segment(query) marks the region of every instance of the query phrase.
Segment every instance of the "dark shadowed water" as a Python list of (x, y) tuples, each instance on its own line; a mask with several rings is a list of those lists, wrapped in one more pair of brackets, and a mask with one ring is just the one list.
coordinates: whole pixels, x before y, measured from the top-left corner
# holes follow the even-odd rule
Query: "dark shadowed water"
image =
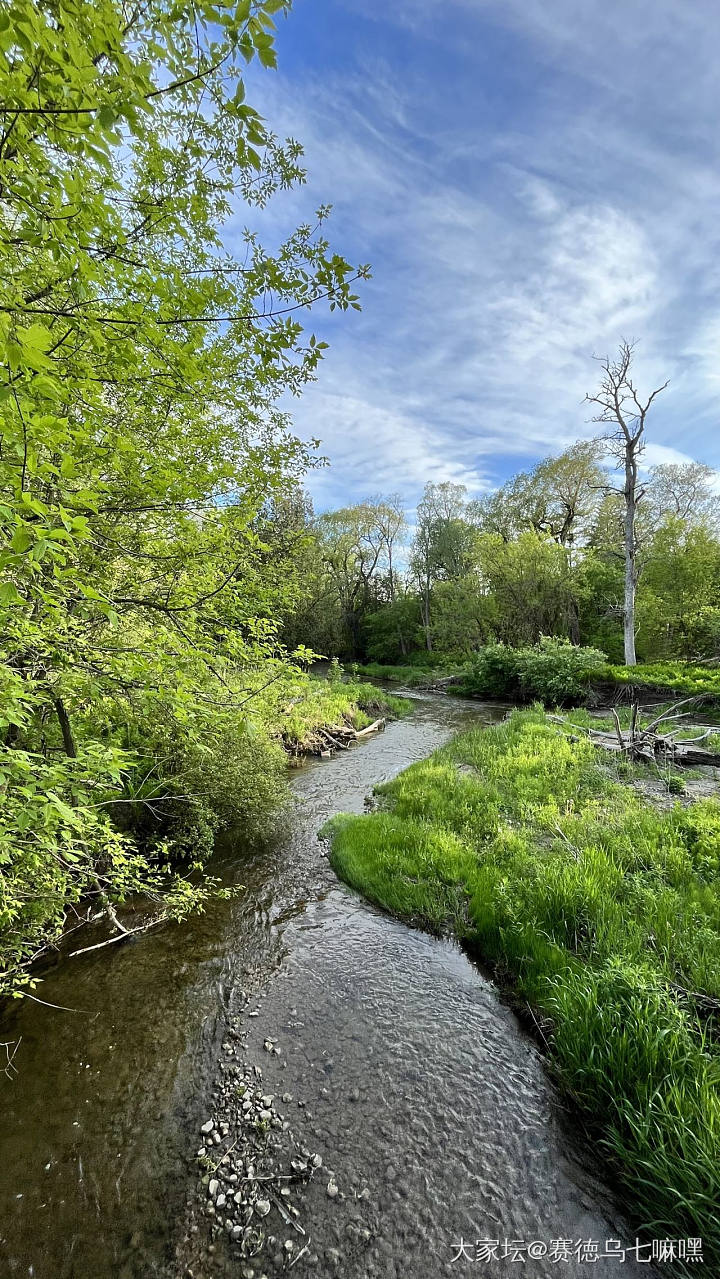
[[(46, 1279), (146, 1279), (186, 1274), (180, 1261), (189, 1187), (195, 1184), (199, 1124), (208, 1116), (222, 1035), (244, 992), (259, 998), (260, 1016), (247, 1022), (249, 1060), (261, 1063), (269, 1092), (289, 1092), (306, 1103), (289, 1114), (297, 1134), (335, 1173), (344, 1198), (329, 1200), (322, 1177), (307, 1187), (304, 1220), (313, 1247), (292, 1269), (297, 1279), (309, 1273), (362, 1279), (510, 1273), (511, 1262), (452, 1261), (462, 1239), (471, 1254), (477, 1239), (594, 1241), (601, 1255), (609, 1238), (633, 1242), (601, 1180), (595, 1153), (563, 1117), (535, 1047), (484, 975), (451, 943), (438, 941), (380, 915), (337, 881), (315, 832), (335, 811), (360, 811), (372, 786), (432, 751), (456, 729), (503, 712), (425, 695), (417, 699), (415, 714), (350, 752), (305, 767), (292, 780), (300, 805), (289, 834), (274, 848), (248, 854), (241, 843), (218, 858), (217, 872), (246, 886), (241, 895), (180, 926), (167, 926), (134, 943), (67, 961), (46, 976), (37, 994), (75, 1011), (58, 1011), (22, 1001), (4, 1020), (0, 1040), (21, 1038), (13, 1083), (0, 1076), (0, 1276)], [(585, 1264), (526, 1258), (525, 1275), (586, 1274)], [(601, 1257), (595, 1275), (651, 1272)], [(282, 1046), (282, 1056), (270, 1058), (261, 1045), (268, 1034)], [(276, 1274), (272, 1257), (253, 1274)], [(237, 1258), (228, 1273), (243, 1274)]]

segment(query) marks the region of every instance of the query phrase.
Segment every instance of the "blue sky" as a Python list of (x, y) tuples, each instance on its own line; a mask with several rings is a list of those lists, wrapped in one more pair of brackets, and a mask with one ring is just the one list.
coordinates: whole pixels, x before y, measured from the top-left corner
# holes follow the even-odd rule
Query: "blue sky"
[(351, 260), (372, 264), (373, 280), (361, 286), (362, 314), (314, 318), (312, 327), (332, 344), (317, 381), (291, 409), (299, 433), (318, 436), (332, 465), (310, 477), (317, 510), (396, 491), (412, 509), (426, 480), (454, 479), (476, 494), (593, 430), (582, 398), (598, 381), (592, 355), (614, 350), (621, 336), (638, 339), (637, 379), (646, 389), (671, 378), (648, 424), (647, 464), (696, 458), (719, 467), (718, 396), (720, 377), (720, 8), (716, 0), (348, 0), (297, 0), (293, 12), (278, 28), (278, 72), (250, 71), (248, 95), (277, 133), (296, 137), (305, 146), (308, 185), (276, 201), (264, 218), (266, 240), (310, 216), (319, 203), (333, 203), (330, 239)]

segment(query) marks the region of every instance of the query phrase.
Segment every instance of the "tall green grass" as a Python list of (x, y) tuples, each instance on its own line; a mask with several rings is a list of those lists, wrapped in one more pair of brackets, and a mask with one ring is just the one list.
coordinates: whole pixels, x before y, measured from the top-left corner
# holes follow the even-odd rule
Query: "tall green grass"
[(720, 804), (709, 800), (660, 812), (618, 781), (587, 739), (572, 741), (540, 712), (525, 711), (496, 726), (467, 733), (378, 789), (383, 809), (364, 817), (339, 816), (329, 824), (333, 865), (342, 877), (384, 908), (436, 932), (451, 931), (488, 963), (547, 1027), (550, 1061), (559, 1081), (597, 1133), (634, 1203), (638, 1227), (672, 1237), (703, 1237), (706, 1262), (720, 1263), (720, 1231), (716, 1211), (720, 1186), (720, 1053), (717, 1040), (720, 992)]
[(618, 684), (630, 685), (687, 695), (705, 695), (711, 700), (720, 702), (720, 667), (680, 661), (668, 661), (653, 663), (645, 663), (630, 667), (613, 665), (606, 667), (601, 676)]
[(354, 662), (349, 669), (354, 674), (374, 679), (380, 679), (404, 684), (407, 687), (425, 688), (430, 687), (440, 678), (459, 673), (462, 667), (458, 665), (439, 668), (431, 668), (408, 665), (385, 665), (378, 663), (359, 664)]
[(413, 708), (410, 701), (360, 680), (332, 683), (326, 679), (310, 679), (305, 682), (298, 697), (287, 699), (284, 705), (274, 708), (268, 723), (270, 734), (277, 734), (279, 729), (286, 743), (296, 745), (301, 749), (305, 743), (311, 740), (317, 729), (347, 722), (357, 729), (362, 729), (380, 716), (395, 718), (407, 713)]

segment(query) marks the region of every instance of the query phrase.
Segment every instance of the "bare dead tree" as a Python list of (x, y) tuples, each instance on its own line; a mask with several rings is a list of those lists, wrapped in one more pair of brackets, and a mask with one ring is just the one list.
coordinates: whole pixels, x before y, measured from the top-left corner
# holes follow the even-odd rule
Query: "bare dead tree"
[(667, 381), (652, 392), (647, 399), (642, 400), (630, 376), (635, 343), (622, 339), (617, 357), (612, 359), (608, 356), (599, 359), (603, 371), (600, 386), (596, 394), (587, 396), (585, 401), (599, 408), (592, 421), (611, 424), (615, 428), (604, 437), (624, 474), (624, 486), (618, 490), (624, 498), (624, 551), (625, 575), (623, 613), (625, 664), (631, 666), (636, 664), (635, 643), (635, 599), (637, 583), (637, 546), (635, 526), (637, 506), (645, 493), (638, 480), (638, 463), (644, 448), (644, 436), (647, 414), (654, 400), (668, 385)]

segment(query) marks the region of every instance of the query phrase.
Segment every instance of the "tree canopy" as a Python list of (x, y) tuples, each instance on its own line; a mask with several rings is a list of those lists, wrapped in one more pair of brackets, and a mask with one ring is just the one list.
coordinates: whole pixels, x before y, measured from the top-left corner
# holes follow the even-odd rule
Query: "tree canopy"
[[(289, 669), (278, 640), (279, 623), (295, 598), (293, 580), (263, 540), (268, 504), (285, 502), (310, 462), (309, 447), (296, 438), (277, 402), (313, 378), (326, 345), (304, 330), (305, 314), (314, 303), (345, 309), (359, 305), (352, 283), (368, 273), (332, 250), (325, 232), (327, 207), (269, 252), (252, 226), (230, 239), (222, 228), (241, 202), (252, 219), (279, 190), (304, 181), (301, 147), (292, 139), (279, 140), (245, 98), (244, 69), (253, 59), (273, 68), (275, 21), (289, 8), (284, 0), (201, 4), (161, 0), (137, 7), (118, 0), (13, 0), (0, 15), (0, 407), (2, 413), (0, 607), (4, 812), (0, 857), (11, 883), (0, 917), (20, 960), (34, 944), (28, 918), (57, 921), (68, 894), (118, 892), (153, 881), (166, 853), (159, 852), (152, 874), (127, 829), (128, 777), (144, 775), (138, 750), (151, 754), (150, 774), (162, 756), (176, 781), (159, 789), (182, 793), (180, 756), (211, 750), (261, 686)], [(191, 894), (188, 882), (174, 878), (176, 897)]]

